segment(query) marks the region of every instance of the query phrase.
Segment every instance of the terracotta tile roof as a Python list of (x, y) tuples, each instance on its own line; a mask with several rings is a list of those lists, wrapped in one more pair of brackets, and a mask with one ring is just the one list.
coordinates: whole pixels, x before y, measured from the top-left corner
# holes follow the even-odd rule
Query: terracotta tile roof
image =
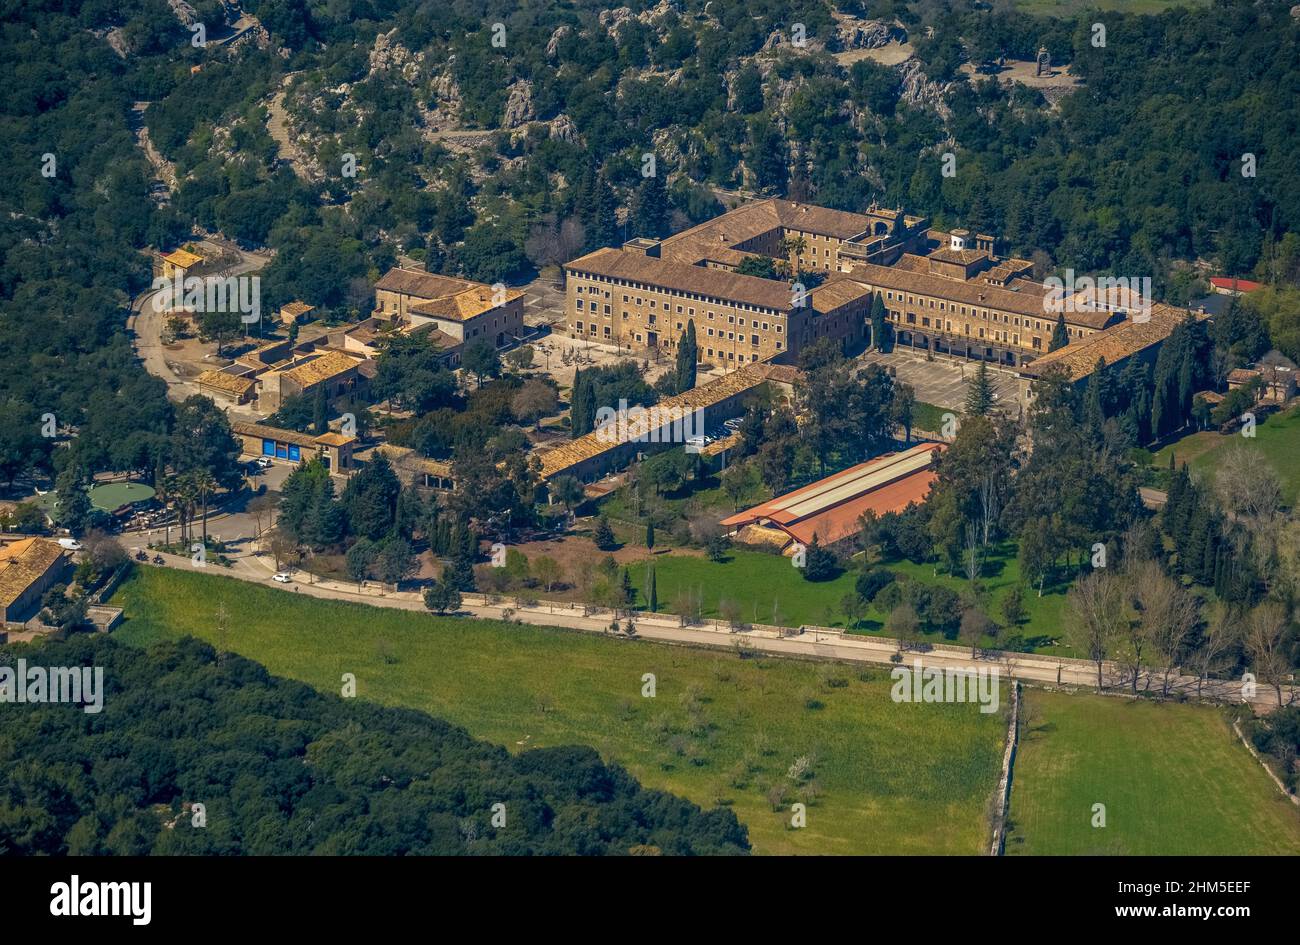
[(621, 249), (606, 248), (598, 250), (563, 265), (566, 271), (592, 274), (695, 294), (706, 298), (747, 304), (782, 312), (792, 309), (792, 293), (788, 285), (778, 281), (664, 260)]
[(331, 431), (317, 436), (313, 439), (316, 443), (327, 446), (341, 446), (355, 442), (357, 438), (354, 436), (346, 436), (340, 433)]
[(936, 477), (934, 462), (943, 444), (925, 443), (897, 453), (891, 453), (856, 466), (722, 520), (721, 525), (734, 528), (756, 525), (780, 529), (805, 545), (816, 536), (821, 543), (830, 544), (851, 536), (859, 530), (859, 519), (868, 510), (881, 514), (904, 509), (910, 504), (924, 502)]
[(305, 389), (338, 376), (359, 366), (359, 360), (337, 351), (330, 351), (318, 357), (283, 371), (282, 378), (288, 378)]
[(208, 370), (203, 372), (197, 377), (196, 382), (201, 388), (210, 388), (234, 396), (241, 397), (249, 392), (252, 388), (256, 387), (256, 381), (248, 377), (242, 377), (216, 370)]
[(1164, 341), (1178, 324), (1188, 317), (1203, 319), (1206, 315), (1193, 313), (1158, 302), (1152, 308), (1150, 319), (1141, 323), (1131, 319), (1089, 337), (1071, 341), (1068, 345), (1037, 358), (1019, 369), (1020, 374), (1038, 378), (1051, 365), (1064, 365), (1072, 380), (1078, 380), (1091, 374), (1098, 360), (1103, 357), (1109, 366)]
[(814, 289), (809, 293), (814, 311), (818, 313), (830, 312), (844, 305), (870, 297), (871, 291), (861, 283), (846, 277), (834, 277)]
[(866, 215), (773, 198), (749, 203), (666, 239), (661, 245), (661, 256), (672, 261), (694, 264), (705, 259), (734, 262), (750, 254), (733, 250), (737, 245), (779, 228), (846, 240), (867, 230), (873, 221)]
[(423, 299), (435, 299), (445, 297), (471, 288), (478, 284), (462, 279), (398, 267), (390, 270), (381, 277), (375, 285), (375, 289), (390, 291)]
[[(656, 406), (667, 413), (691, 411), (705, 409), (765, 383), (766, 375), (762, 365), (754, 364), (739, 369), (709, 383), (675, 396), (662, 399)], [(548, 479), (565, 472), (579, 464), (627, 442), (625, 437), (613, 442), (606, 431), (590, 433), (539, 454), (542, 479)]]
[[(376, 284), (375, 289), (397, 292), (421, 300), (409, 308), (411, 312), (428, 316), (462, 320), (474, 317), (499, 306), (493, 300), (494, 294), (491, 286), (467, 280), (414, 270), (395, 268), (387, 272)], [(507, 288), (503, 304), (513, 301), (525, 294), (522, 290)]]
[(281, 307), (281, 312), (286, 315), (297, 317), (312, 311), (316, 308), (315, 307), (300, 300), (296, 300), (286, 304)]
[(313, 435), (267, 425), (235, 420), (231, 422), (231, 429), (235, 434), (277, 441), (300, 446), (310, 447), (315, 445), (317, 439)]
[[(990, 285), (975, 277), (969, 280), (952, 279), (918, 270), (919, 266), (928, 267), (928, 258), (905, 254), (898, 263), (889, 267), (857, 262), (848, 277), (881, 288), (915, 293), (1008, 313), (1055, 320), (1056, 313), (1047, 311), (1045, 299), (1048, 289), (1044, 284), (1025, 280), (1017, 280), (1015, 289)], [(1066, 323), (1097, 329), (1103, 328), (1113, 316), (1110, 312), (1064, 312)]]
[(976, 249), (954, 249), (950, 247), (946, 247), (935, 250), (929, 254), (929, 258), (941, 261), (967, 265), (982, 259), (988, 255), (985, 251)]
[(1216, 288), (1245, 293), (1255, 291), (1263, 287), (1263, 283), (1242, 279), (1237, 279), (1230, 277), (1213, 277), (1209, 279), (1210, 284)]
[(178, 249), (169, 253), (162, 255), (162, 259), (175, 266), (186, 269), (203, 262), (203, 257), (184, 249)]
[(21, 540), (0, 546), (0, 607), (9, 607), (63, 558), (64, 551), (57, 543), (41, 538), (35, 537)]

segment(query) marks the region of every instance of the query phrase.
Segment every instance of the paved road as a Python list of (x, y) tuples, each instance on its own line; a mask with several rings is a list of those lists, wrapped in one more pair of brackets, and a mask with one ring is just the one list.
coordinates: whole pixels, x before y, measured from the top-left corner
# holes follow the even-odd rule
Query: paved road
[[(807, 627), (786, 635), (762, 628), (737, 632), (720, 625), (682, 626), (675, 616), (637, 614), (635, 621), (636, 637), (648, 640), (734, 650), (740, 646), (779, 656), (823, 658), (857, 663), (892, 664), (899, 645), (890, 638), (848, 636)], [(1094, 690), (1097, 679), (1096, 666), (1085, 661), (1060, 659), (1034, 654), (998, 654), (974, 659), (964, 647), (905, 653), (902, 666), (969, 672), (997, 670), (1000, 676), (1030, 682)], [(350, 583), (318, 580), (304, 572), (292, 571), (295, 580), (288, 584), (273, 583), (274, 562), (266, 555), (236, 554), (234, 568), (206, 565), (215, 573), (260, 583), (291, 593), (303, 593), (323, 599), (345, 600), (378, 606), (415, 611), (425, 611), (420, 593), (386, 591), (373, 584), (362, 588)], [(542, 603), (524, 608), (507, 599), (492, 605), (479, 595), (468, 595), (461, 613), (498, 620), (508, 617), (527, 624), (608, 633), (612, 618), (609, 613), (585, 615), (580, 605)], [(1261, 683), (1251, 699), (1243, 701), (1240, 681), (1207, 682), (1198, 700), (1196, 677), (1178, 676), (1171, 691), (1184, 693), (1189, 700), (1223, 703), (1250, 702), (1257, 712), (1267, 712), (1276, 707), (1276, 693)], [(1108, 691), (1125, 692), (1117, 667), (1105, 663), (1103, 670)], [(169, 567), (194, 568), (188, 558), (164, 556)], [(1138, 688), (1160, 691), (1159, 677), (1146, 678), (1145, 674)], [(1283, 701), (1292, 702), (1300, 697), (1300, 691), (1284, 688)]]
[[(155, 294), (152, 290), (146, 290), (132, 304), (132, 314), (128, 319), (127, 328), (132, 337), (133, 346), (148, 372), (162, 379), (167, 384), (169, 400), (180, 402), (192, 395), (202, 393), (197, 385), (180, 377), (166, 360), (166, 349), (160, 341), (169, 312), (157, 310), (153, 302)], [(240, 254), (240, 262), (221, 272), (221, 276), (238, 276), (261, 269), (269, 262), (269, 257), (241, 250), (234, 244), (210, 237), (200, 241), (215, 250), (222, 249)], [(256, 420), (260, 415), (248, 408), (231, 407), (231, 412)], [(262, 312), (264, 318), (268, 317), (268, 312)]]

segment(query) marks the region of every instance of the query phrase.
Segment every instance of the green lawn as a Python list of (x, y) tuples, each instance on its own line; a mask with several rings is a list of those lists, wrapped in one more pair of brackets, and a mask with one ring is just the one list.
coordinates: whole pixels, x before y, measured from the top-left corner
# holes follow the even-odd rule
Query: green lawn
[[(706, 806), (728, 803), (747, 826), (757, 852), (771, 854), (980, 853), (988, 839), (987, 804), (996, 783), (1005, 729), (1004, 714), (980, 714), (976, 705), (895, 704), (886, 672), (796, 661), (742, 659), (737, 655), (486, 621), (449, 618), (304, 597), (213, 575), (142, 568), (113, 597), (128, 617), (117, 636), (134, 643), (191, 634), (259, 661), (273, 672), (337, 693), (343, 672), (355, 673), (360, 697), (427, 711), (512, 750), (569, 743), (587, 744), (630, 769), (647, 786), (670, 790)], [(805, 829), (788, 828), (790, 803), (805, 799), (789, 793), (776, 813), (766, 797), (771, 785), (786, 783), (792, 763), (809, 757), (818, 795), (809, 802)], [(656, 674), (658, 690), (654, 700), (640, 695), (643, 673)]]
[(1187, 461), (1192, 469), (1213, 477), (1230, 444), (1241, 443), (1258, 452), (1282, 478), (1284, 499), (1289, 506), (1295, 507), (1300, 496), (1300, 405), (1270, 416), (1256, 427), (1254, 437), (1244, 437), (1239, 434), (1225, 435), (1210, 430), (1193, 433), (1159, 450), (1153, 462), (1154, 468), (1167, 469), (1172, 453), (1178, 466)]
[[(1008, 854), (1071, 855), (1102, 854), (1131, 855), (1300, 855), (1300, 810), (1283, 798), (1261, 768), (1234, 736), (1222, 710), (1187, 704), (1162, 704), (1113, 698), (1028, 690), (1024, 691), (1029, 714), (1014, 771), (1010, 817), (1013, 824), (1006, 848)], [(1105, 804), (1106, 827), (1092, 827), (1093, 804)]]
[[(831, 582), (807, 582), (788, 557), (733, 548), (722, 562), (712, 562), (698, 555), (670, 554), (656, 556), (654, 564), (659, 611), (678, 612), (678, 595), (689, 589), (703, 600), (704, 616), (720, 617), (720, 599), (729, 598), (739, 603), (743, 621), (782, 625), (812, 624), (844, 628), (847, 622), (838, 607), (842, 598), (854, 590), (857, 570), (849, 569)], [(1052, 643), (1061, 633), (1061, 615), (1065, 600), (1064, 587), (1049, 588), (1040, 599), (1035, 589), (1026, 588), (1023, 597), (1027, 618), (1017, 631), (1033, 651), (1069, 656), (1068, 648)], [(1007, 544), (988, 558), (982, 580), (989, 594), (991, 617), (1001, 622), (1001, 601), (1020, 578), (1014, 545)], [(918, 565), (906, 560), (882, 565), (896, 573), (925, 584), (945, 586), (959, 592), (967, 585), (966, 577), (950, 575), (927, 564)], [(860, 625), (848, 630), (882, 636), (885, 613), (873, 605)], [(633, 565), (628, 571), (644, 607), (647, 572), (646, 565)], [(931, 643), (951, 642), (936, 633), (924, 636)], [(999, 642), (986, 638), (986, 646)]]
[(948, 413), (958, 413), (929, 403), (919, 401), (914, 404), (912, 417), (914, 430), (921, 430), (931, 433), (940, 433), (943, 425), (943, 414)]

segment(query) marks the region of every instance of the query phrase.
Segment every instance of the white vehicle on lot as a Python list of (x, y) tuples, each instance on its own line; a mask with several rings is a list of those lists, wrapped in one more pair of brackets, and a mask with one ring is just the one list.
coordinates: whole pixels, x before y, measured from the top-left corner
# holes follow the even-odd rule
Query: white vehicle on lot
[(278, 572), (272, 577), (275, 582), (287, 584), (292, 582), (292, 576), (286, 572)]
[(272, 460), (266, 456), (257, 458), (256, 463), (257, 467), (261, 469), (269, 469), (273, 464)]
[(62, 538), (58, 538), (57, 542), (62, 549), (75, 551), (83, 549), (81, 543), (73, 538), (67, 537)]

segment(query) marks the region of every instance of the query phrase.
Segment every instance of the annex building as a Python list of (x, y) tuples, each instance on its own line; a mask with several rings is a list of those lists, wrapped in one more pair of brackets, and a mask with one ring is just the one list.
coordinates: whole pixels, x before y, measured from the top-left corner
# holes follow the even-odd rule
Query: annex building
[(944, 446), (938, 443), (922, 443), (905, 450), (880, 456), (721, 520), (719, 524), (740, 543), (769, 545), (787, 552), (797, 544), (807, 546), (815, 539), (823, 546), (833, 546), (859, 535), (862, 517), (869, 511), (878, 515), (901, 511), (913, 504), (923, 504), (936, 478), (935, 463)]
[(499, 349), (510, 346), (523, 336), (523, 291), (410, 269), (394, 268), (386, 273), (375, 285), (375, 306), (373, 317), (381, 322), (394, 322), (406, 330), (428, 326), (460, 345), (469, 345), (483, 339)]

